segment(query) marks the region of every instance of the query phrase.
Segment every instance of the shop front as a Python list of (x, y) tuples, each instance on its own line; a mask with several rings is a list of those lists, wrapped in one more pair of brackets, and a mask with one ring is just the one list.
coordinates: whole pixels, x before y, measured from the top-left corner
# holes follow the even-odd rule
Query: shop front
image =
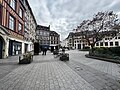
[(11, 56), (15, 55), (22, 54), (22, 43), (14, 40), (9, 40), (9, 55)]

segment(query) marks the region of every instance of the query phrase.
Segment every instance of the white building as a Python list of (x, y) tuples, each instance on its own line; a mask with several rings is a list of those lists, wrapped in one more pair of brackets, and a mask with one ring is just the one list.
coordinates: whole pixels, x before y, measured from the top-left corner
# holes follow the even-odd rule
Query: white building
[(120, 46), (120, 34), (116, 35), (118, 36), (112, 37), (106, 37), (102, 40), (96, 43), (95, 47), (116, 47)]
[(69, 43), (67, 38), (60, 43), (62, 47), (69, 47)]
[(84, 37), (81, 35), (81, 32), (71, 32), (70, 34), (69, 32), (68, 41), (68, 47), (71, 49), (83, 49), (87, 47), (89, 47), (89, 46), (86, 40), (82, 38)]

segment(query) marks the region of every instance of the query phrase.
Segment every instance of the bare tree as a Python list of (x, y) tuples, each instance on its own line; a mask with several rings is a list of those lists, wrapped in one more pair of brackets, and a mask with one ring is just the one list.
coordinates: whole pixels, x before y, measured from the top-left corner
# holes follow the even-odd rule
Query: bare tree
[(95, 43), (101, 40), (106, 36), (115, 36), (118, 31), (118, 26), (120, 26), (117, 22), (118, 22), (117, 16), (118, 15), (112, 12), (114, 11), (109, 11), (111, 12), (99, 12), (95, 15), (94, 16), (92, 20), (85, 20), (81, 23), (79, 27), (82, 33), (84, 40), (85, 38), (90, 46), (91, 46), (93, 52), (93, 49), (95, 45)]

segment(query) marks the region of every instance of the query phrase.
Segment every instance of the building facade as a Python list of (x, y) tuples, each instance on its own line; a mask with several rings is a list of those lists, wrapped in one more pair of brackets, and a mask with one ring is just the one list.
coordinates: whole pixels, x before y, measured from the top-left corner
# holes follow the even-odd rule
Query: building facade
[(67, 37), (65, 40), (64, 40), (60, 43), (61, 47), (69, 48), (69, 42)]
[(73, 49), (74, 45), (74, 37), (73, 39), (74, 33), (72, 32), (70, 32), (68, 36), (68, 45), (69, 49)]
[(0, 53), (0, 58), (5, 58), (9, 56), (20, 54), (23, 54), (25, 51), (25, 42), (24, 44), (25, 40), (24, 38), (25, 34), (25, 15), (26, 9), (24, 4), (26, 0), (25, 1), (23, 0), (0, 0), (0, 51), (1, 55)]
[[(81, 32), (71, 32), (68, 37), (68, 41), (69, 45), (68, 43), (69, 48), (76, 49), (80, 49), (91, 48), (86, 40), (85, 38), (84, 40), (84, 36), (82, 36)], [(119, 33), (115, 36), (107, 36), (106, 34), (105, 38), (104, 38), (101, 40), (97, 42), (96, 41), (95, 47), (116, 47), (120, 46), (120, 34)], [(107, 32), (110, 33), (112, 32)], [(92, 43), (92, 40), (91, 41)]]
[(87, 42), (85, 38), (84, 40), (82, 33), (80, 32), (71, 32), (68, 37), (68, 42), (69, 44), (68, 45), (70, 49), (83, 49), (87, 47), (89, 47), (88, 42)]
[(24, 45), (25, 48), (24, 49), (25, 52), (30, 51), (32, 51), (34, 47), (33, 42), (34, 44), (35, 38), (36, 33), (35, 32), (37, 24), (36, 20), (34, 16), (31, 8), (27, 0), (24, 0), (24, 5), (26, 10), (25, 13), (25, 25), (24, 38), (24, 42), (25, 40)]
[(45, 47), (49, 48), (50, 42), (50, 24), (47, 28), (47, 26), (37, 25), (36, 30), (36, 41), (39, 42), (40, 48), (41, 51), (43, 47)]
[(57, 32), (53, 31), (50, 31), (50, 50), (53, 51), (56, 49), (57, 51), (59, 49), (60, 41), (60, 36)]
[(98, 41), (95, 45), (95, 47), (116, 47), (120, 46), (120, 34), (116, 35), (118, 36), (112, 37), (107, 37), (107, 36), (100, 41)]

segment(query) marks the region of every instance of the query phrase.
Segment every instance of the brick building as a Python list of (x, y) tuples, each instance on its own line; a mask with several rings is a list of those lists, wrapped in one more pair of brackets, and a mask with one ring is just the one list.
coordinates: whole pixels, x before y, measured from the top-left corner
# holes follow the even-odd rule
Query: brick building
[(25, 1), (23, 0), (0, 0), (0, 58), (5, 58), (9, 56), (20, 54), (23, 54), (25, 50), (25, 36), (24, 38), (25, 34), (25, 13), (26, 11), (25, 4), (24, 4), (26, 0)]

